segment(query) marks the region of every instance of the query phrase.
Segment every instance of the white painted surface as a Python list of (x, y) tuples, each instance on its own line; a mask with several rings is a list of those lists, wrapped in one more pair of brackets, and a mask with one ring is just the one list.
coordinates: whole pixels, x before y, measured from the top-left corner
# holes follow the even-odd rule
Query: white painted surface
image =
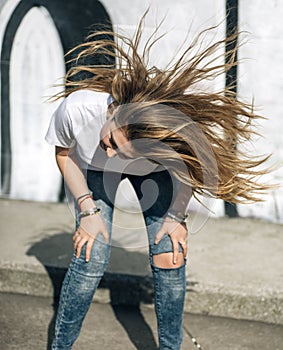
[[(13, 49), (13, 55), (18, 58), (12, 62), (12, 83), (15, 88), (12, 98), (13, 122), (12, 134), (13, 151), (17, 153), (13, 160), (12, 193), (14, 197), (36, 199), (55, 200), (59, 182), (58, 172), (54, 163), (53, 153), (43, 141), (43, 135), (47, 126), (53, 106), (40, 105), (46, 85), (50, 85), (59, 77), (63, 75), (63, 53), (51, 19), (41, 12), (28, 21), (17, 35), (18, 44)], [(267, 1), (259, 0), (241, 1), (239, 2), (240, 18), (240, 29), (250, 31), (249, 42), (240, 49), (239, 57), (247, 59), (239, 66), (239, 95), (249, 101), (254, 97), (256, 106), (260, 114), (267, 116), (269, 120), (260, 122), (261, 130), (265, 138), (256, 143), (254, 153), (275, 153), (269, 164), (278, 164), (278, 170), (271, 175), (265, 177), (264, 180), (282, 183), (283, 177), (283, 147), (281, 119), (281, 97), (283, 89), (283, 70), (281, 66), (283, 57), (283, 27), (281, 23), (283, 12), (283, 3), (276, 0)], [(115, 0), (101, 0), (110, 15), (115, 30), (121, 31), (127, 35), (133, 33), (141, 16), (150, 5), (151, 9), (146, 21), (145, 36), (152, 31), (165, 15), (166, 19), (160, 30), (168, 33), (153, 52), (151, 63), (163, 67), (177, 53), (189, 30), (188, 40), (202, 29), (223, 21), (225, 8), (225, 0), (212, 2), (208, 0), (194, 1), (180, 1), (165, 0), (161, 2), (156, 0), (139, 1)], [(242, 216), (251, 216), (283, 222), (283, 192), (280, 188), (270, 194), (266, 202), (251, 205), (239, 206), (239, 211)], [(10, 0), (0, 4), (0, 41), (1, 43), (6, 25), (12, 12), (20, 0)], [(122, 191), (127, 194), (127, 198), (119, 197), (120, 205), (133, 205), (135, 198), (134, 193), (130, 197), (124, 186)], [(215, 216), (223, 215), (223, 201), (215, 201)], [(29, 88), (28, 100), (23, 99), (23, 91)], [(29, 76), (29, 85), (24, 86), (18, 81), (24, 81)], [(218, 34), (223, 34), (225, 22), (221, 24)], [(22, 63), (28, 59), (34, 60), (31, 66)], [(40, 40), (40, 34), (48, 35), (48, 40)], [(35, 145), (39, 151), (32, 155)], [(34, 67), (37, 59), (36, 71), (30, 68)], [(51, 70), (42, 69), (47, 65)], [(42, 19), (37, 22), (36, 16)], [(221, 79), (218, 84), (224, 84)], [(30, 30), (34, 26), (36, 31)]]
[(264, 137), (258, 138), (252, 150), (252, 154), (265, 154), (274, 153), (268, 165), (277, 165), (277, 170), (261, 179), (269, 183), (279, 183), (281, 187), (270, 192), (265, 202), (249, 205), (238, 205), (240, 216), (248, 216), (271, 220), (277, 222), (283, 222), (283, 167), (282, 106), (283, 84), (283, 71), (282, 67), (283, 57), (283, 27), (282, 23), (283, 9), (283, 2), (274, 0), (270, 1), (266, 1), (250, 0), (249, 2), (241, 0), (239, 10), (240, 30), (245, 30), (250, 33), (244, 36), (248, 38), (248, 43), (240, 48), (239, 55), (239, 59), (244, 59), (239, 68), (239, 96), (244, 96), (250, 100), (254, 97), (254, 103), (258, 113), (269, 119), (259, 121), (259, 131)]
[(60, 176), (55, 163), (54, 150), (45, 142), (44, 137), (48, 126), (51, 114), (58, 103), (45, 103), (47, 97), (55, 93), (57, 89), (50, 87), (55, 83), (62, 83), (57, 79), (64, 76), (63, 49), (55, 26), (47, 10), (42, 7), (34, 7), (27, 14), (22, 21), (17, 31), (11, 53), (10, 72), (10, 86), (11, 94), (10, 99), (11, 121), (12, 167), (11, 186), (11, 197), (15, 198), (52, 201), (57, 200), (60, 183)]
[[(240, 30), (249, 30), (248, 43), (240, 48), (239, 59), (245, 59), (239, 66), (239, 96), (248, 102), (254, 101), (258, 113), (267, 116), (269, 120), (259, 122), (260, 130), (264, 137), (256, 141), (251, 154), (263, 154), (274, 153), (268, 165), (277, 165), (277, 170), (270, 174), (263, 177), (262, 181), (269, 183), (279, 183), (281, 187), (273, 191), (267, 196), (261, 197), (266, 201), (250, 205), (238, 205), (238, 209), (241, 216), (255, 217), (283, 223), (283, 191), (282, 187), (283, 179), (283, 144), (281, 116), (282, 112), (281, 102), (283, 87), (283, 71), (282, 67), (283, 53), (283, 27), (282, 23), (283, 9), (283, 3), (275, 0), (269, 2), (254, 0), (248, 2), (241, 0), (239, 4)], [(142, 2), (136, 1), (127, 2), (123, 0), (117, 1), (114, 6), (111, 0), (102, 0), (109, 12), (116, 30), (121, 30), (126, 33), (133, 33), (140, 16), (150, 4), (151, 8), (147, 21), (148, 26), (145, 30), (145, 34), (149, 33), (163, 17), (168, 13), (162, 28), (164, 32), (170, 31), (162, 41), (162, 45), (157, 47), (153, 54), (154, 58), (151, 64), (164, 65), (180, 45), (190, 26), (190, 33), (194, 34), (207, 27), (220, 23), (224, 17), (225, 1), (217, 1), (211, 6), (211, 1), (180, 1), (176, 2), (168, 1), (159, 2), (155, 1)], [(218, 200), (210, 205), (215, 217), (224, 215), (223, 202)], [(203, 212), (194, 201), (191, 205), (192, 210)], [(221, 87), (222, 81), (218, 82)]]
[[(140, 19), (150, 5), (149, 12), (146, 17), (141, 43), (141, 47), (159, 24), (163, 21), (156, 38), (160, 35), (165, 34), (165, 36), (153, 47), (150, 65), (155, 65), (163, 69), (170, 60), (178, 57), (182, 51), (181, 46), (186, 47), (194, 38), (199, 32), (212, 26), (219, 25), (219, 28), (213, 32), (213, 35), (223, 36), (225, 28), (225, 0), (218, 0), (213, 2), (213, 7), (210, 0), (194, 1), (190, 0), (186, 1), (179, 1), (165, 0), (161, 2), (156, 0), (146, 1), (133, 0), (133, 1), (118, 0), (114, 3), (110, 0), (101, 0), (109, 14), (112, 21), (114, 30), (125, 35), (129, 36), (133, 35)], [(208, 34), (207, 39), (212, 39)]]
[[(1, 58), (2, 45), (6, 27), (9, 20), (14, 10), (18, 4), (21, 0), (1, 0), (0, 3), (0, 56)], [(0, 70), (0, 97), (1, 95), (1, 68)], [(0, 154), (2, 154), (1, 151), (1, 133), (0, 136)], [(1, 179), (1, 161), (0, 163), (0, 181)], [(0, 99), (0, 109), (1, 107), (1, 97)], [(1, 192), (1, 185), (0, 187), (0, 194)]]
[[(140, 1), (136, 0), (130, 1), (118, 0), (114, 3), (110, 0), (101, 0), (109, 14), (115, 31), (132, 37), (141, 17), (150, 5), (150, 9), (145, 21), (145, 25), (141, 42), (141, 48), (160, 22), (164, 20), (155, 38), (159, 35), (166, 34), (152, 49), (149, 63), (149, 67), (155, 65), (160, 68), (164, 68), (171, 60), (175, 61), (186, 47), (191, 44), (196, 35), (201, 31), (210, 27), (218, 25), (217, 29), (207, 34), (205, 37), (202, 48), (206, 47), (207, 43), (225, 35), (225, 0), (218, 0), (213, 2), (213, 7), (210, 0), (194, 1), (190, 0), (172, 2), (171, 0), (157, 1)], [(129, 206), (139, 208), (136, 199), (135, 195), (127, 182), (124, 182), (119, 189), (116, 198), (116, 205), (121, 208)], [(190, 204), (190, 210), (200, 214), (198, 216), (199, 220), (195, 221), (192, 225), (194, 231), (198, 231), (206, 220), (209, 213), (193, 199)], [(204, 200), (205, 203), (211, 211), (211, 216), (222, 216), (224, 212), (223, 202), (219, 200)], [(221, 77), (211, 85), (208, 81), (209, 88), (221, 89), (225, 86), (224, 77)], [(202, 88), (207, 88), (203, 83)]]

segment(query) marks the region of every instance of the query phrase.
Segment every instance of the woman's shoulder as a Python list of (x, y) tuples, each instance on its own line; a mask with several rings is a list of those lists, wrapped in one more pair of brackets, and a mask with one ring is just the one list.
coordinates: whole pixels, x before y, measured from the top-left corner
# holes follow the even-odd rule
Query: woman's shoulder
[(102, 106), (109, 105), (113, 100), (112, 96), (109, 93), (98, 91), (86, 89), (80, 89), (69, 94), (65, 100), (67, 106), (69, 107), (76, 106), (74, 107), (85, 106), (92, 106), (90, 105), (96, 106), (100, 105)]

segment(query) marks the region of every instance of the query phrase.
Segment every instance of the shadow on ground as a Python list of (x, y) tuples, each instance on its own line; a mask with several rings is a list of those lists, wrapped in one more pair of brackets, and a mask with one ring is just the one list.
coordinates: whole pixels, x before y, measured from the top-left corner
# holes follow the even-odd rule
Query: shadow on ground
[[(130, 275), (105, 273), (99, 288), (105, 288), (109, 289), (111, 304), (116, 318), (124, 328), (134, 346), (139, 350), (158, 349), (151, 329), (145, 320), (140, 309), (140, 303), (152, 303), (153, 299), (153, 290), (151, 278), (147, 278)], [(53, 288), (53, 308), (54, 312), (48, 328), (48, 339), (47, 350), (51, 350), (51, 342), (53, 335), (55, 322), (58, 306), (58, 301), (61, 287), (66, 271), (66, 267), (69, 263), (71, 259), (73, 251), (72, 242), (72, 234), (64, 232), (43, 238), (39, 241), (33, 242), (26, 254), (29, 256), (34, 256), (45, 268), (52, 282)], [(135, 255), (135, 260), (139, 254), (141, 261), (147, 260), (144, 254), (137, 252), (130, 252), (120, 248), (113, 248), (112, 253), (114, 260), (120, 258), (116, 254), (122, 257), (125, 252), (128, 258), (131, 259), (131, 254)]]

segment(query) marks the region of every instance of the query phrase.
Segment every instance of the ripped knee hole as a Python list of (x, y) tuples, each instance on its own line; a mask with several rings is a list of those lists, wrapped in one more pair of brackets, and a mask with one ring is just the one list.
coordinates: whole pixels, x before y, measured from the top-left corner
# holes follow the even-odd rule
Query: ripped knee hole
[(177, 262), (175, 265), (173, 262), (173, 252), (167, 252), (169, 253), (164, 253), (153, 255), (153, 263), (156, 267), (163, 268), (176, 268), (180, 267), (184, 265), (184, 256), (182, 252), (179, 252), (178, 255)]

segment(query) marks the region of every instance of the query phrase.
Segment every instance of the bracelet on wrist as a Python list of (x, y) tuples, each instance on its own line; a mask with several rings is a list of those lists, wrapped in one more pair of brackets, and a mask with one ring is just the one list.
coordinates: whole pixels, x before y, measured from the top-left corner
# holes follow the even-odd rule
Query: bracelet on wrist
[(101, 212), (101, 209), (96, 207), (94, 208), (92, 208), (88, 210), (80, 212), (78, 215), (80, 219), (84, 217), (85, 217), (98, 214)]
[(89, 193), (84, 194), (76, 198), (77, 203), (78, 202), (82, 199), (87, 196), (92, 196), (92, 193), (89, 192)]
[(85, 196), (78, 202), (79, 206), (81, 206), (81, 205), (85, 200), (89, 199), (93, 199), (92, 194), (91, 196), (90, 194)]
[(184, 214), (178, 213), (167, 212), (167, 217), (169, 217), (173, 220), (180, 223), (187, 223), (189, 216), (188, 214)]

